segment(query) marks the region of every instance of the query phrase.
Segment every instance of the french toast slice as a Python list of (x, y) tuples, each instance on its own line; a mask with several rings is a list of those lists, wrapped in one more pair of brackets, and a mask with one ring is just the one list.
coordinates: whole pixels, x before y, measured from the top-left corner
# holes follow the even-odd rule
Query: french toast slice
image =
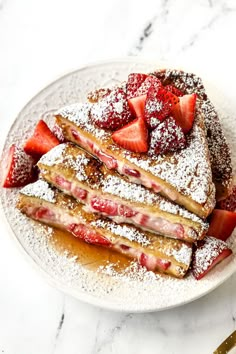
[(110, 169), (116, 170), (121, 174), (126, 176), (130, 181), (144, 186), (184, 207), (188, 210), (201, 217), (206, 218), (210, 214), (214, 207), (215, 203), (215, 187), (212, 181), (212, 175), (208, 148), (204, 123), (204, 117), (199, 100), (197, 98), (197, 104), (195, 118), (192, 130), (187, 136), (187, 147), (181, 150), (163, 155), (154, 155), (151, 157), (144, 153), (137, 153), (129, 151), (117, 146), (112, 140), (110, 131), (96, 127), (92, 122), (90, 117), (91, 103), (81, 103), (70, 105), (59, 110), (56, 114), (56, 122), (61, 128), (66, 139), (77, 144), (100, 159)]
[(231, 155), (230, 150), (222, 129), (219, 117), (215, 108), (208, 97), (201, 78), (192, 73), (188, 73), (181, 70), (172, 70), (164, 69), (151, 73), (155, 76), (165, 85), (173, 85), (184, 93), (189, 94), (195, 93), (198, 95), (200, 107), (204, 115), (204, 119), (206, 130), (208, 147), (209, 149), (213, 179), (216, 189), (216, 200), (218, 201), (226, 198), (231, 193), (233, 181)]
[(128, 224), (117, 224), (109, 219), (103, 218), (97, 214), (87, 212), (83, 210), (83, 205), (79, 203), (73, 198), (64, 194), (53, 188), (44, 180), (38, 180), (38, 181), (25, 187), (20, 191), (17, 206), (22, 213), (35, 220), (69, 231), (76, 237), (78, 237), (89, 243), (109, 248), (117, 252), (124, 254), (128, 257), (137, 260), (149, 270), (162, 272), (176, 277), (181, 278), (186, 274), (190, 265), (192, 254), (192, 249), (191, 245), (183, 241), (166, 238), (141, 230)]
[(115, 170), (110, 170), (96, 158), (72, 143), (66, 143), (57, 146), (40, 158), (38, 165), (41, 177), (48, 182), (64, 192), (72, 196), (82, 203), (86, 205), (86, 209), (90, 212), (98, 212), (118, 223), (122, 222), (131, 223), (143, 229), (169, 237), (180, 239), (190, 242), (194, 242), (203, 238), (208, 228), (208, 224), (198, 217), (181, 207), (173, 203), (161, 196), (142, 186), (129, 182), (125, 177), (120, 175)]

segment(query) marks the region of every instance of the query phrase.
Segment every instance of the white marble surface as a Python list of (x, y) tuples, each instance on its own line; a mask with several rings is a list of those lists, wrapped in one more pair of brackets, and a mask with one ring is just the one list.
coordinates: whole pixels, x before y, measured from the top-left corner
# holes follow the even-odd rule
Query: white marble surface
[[(129, 55), (143, 55), (194, 67), (209, 77), (232, 97), (235, 93), (236, 70), (235, 72), (236, 52), (234, 47), (236, 28), (236, 1), (228, 0), (148, 0), (144, 2), (132, 0), (97, 1), (55, 0), (34, 1), (30, 0), (0, 0), (0, 119), (1, 123), (0, 138), (1, 148), (9, 128), (18, 112), (29, 99), (48, 83), (63, 74), (90, 62)], [(84, 304), (59, 292), (47, 285), (25, 260), (10, 238), (8, 232), (3, 223), (1, 213), (0, 218), (1, 235), (0, 243), (0, 353), (9, 354), (93, 354), (97, 353), (106, 354), (133, 354), (209, 354), (235, 329), (236, 307), (236, 275), (210, 294), (195, 302), (178, 308), (158, 313), (142, 314), (113, 313)]]

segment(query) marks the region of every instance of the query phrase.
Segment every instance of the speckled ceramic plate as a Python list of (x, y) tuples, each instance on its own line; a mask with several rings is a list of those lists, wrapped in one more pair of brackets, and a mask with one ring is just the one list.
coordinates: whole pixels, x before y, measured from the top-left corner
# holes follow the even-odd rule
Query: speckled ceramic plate
[[(52, 233), (50, 229), (28, 219), (19, 212), (15, 207), (17, 191), (13, 190), (0, 190), (3, 209), (7, 220), (13, 232), (14, 237), (20, 246), (49, 282), (59, 289), (83, 301), (106, 308), (114, 310), (138, 312), (154, 311), (161, 310), (180, 305), (194, 300), (211, 291), (233, 274), (236, 268), (236, 242), (232, 236), (229, 241), (233, 249), (234, 254), (218, 266), (203, 279), (197, 282), (191, 275), (181, 280), (158, 276), (151, 272), (147, 272), (133, 264), (120, 274), (114, 270), (113, 264), (108, 264), (105, 268), (97, 270), (90, 270), (79, 262), (79, 253), (78, 258), (70, 256), (70, 253), (57, 251), (50, 241)], [(108, 86), (125, 79), (130, 72), (148, 72), (161, 67), (155, 63), (140, 60), (134, 59), (120, 60), (88, 66), (71, 73), (52, 83), (38, 94), (25, 106), (16, 119), (6, 139), (5, 150), (14, 142), (19, 144), (32, 133), (34, 127), (40, 116), (50, 123), (52, 120), (53, 112), (61, 106), (85, 100), (87, 92), (98, 87)], [(236, 161), (235, 155), (236, 149), (236, 124), (232, 118), (235, 111), (235, 103), (229, 101), (203, 79), (209, 95), (222, 117), (222, 124), (234, 155), (233, 160)]]

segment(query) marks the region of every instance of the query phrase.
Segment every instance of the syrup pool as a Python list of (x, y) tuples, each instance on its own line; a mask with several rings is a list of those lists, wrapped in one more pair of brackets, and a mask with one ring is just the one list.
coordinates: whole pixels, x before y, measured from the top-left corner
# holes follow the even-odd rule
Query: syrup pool
[(130, 265), (132, 261), (123, 255), (119, 254), (114, 251), (107, 248), (97, 246), (86, 243), (78, 238), (75, 237), (66, 231), (54, 228), (50, 240), (52, 245), (55, 249), (61, 253), (67, 252), (69, 257), (76, 257), (76, 261), (83, 266), (90, 270), (97, 271), (101, 267), (111, 264), (113, 265), (113, 269), (117, 272), (120, 273)]

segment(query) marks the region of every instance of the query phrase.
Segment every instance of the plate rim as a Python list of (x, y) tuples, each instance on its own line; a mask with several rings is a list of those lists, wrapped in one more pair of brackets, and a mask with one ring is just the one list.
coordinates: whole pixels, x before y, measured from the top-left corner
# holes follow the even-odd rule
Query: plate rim
[[(214, 286), (191, 298), (184, 301), (180, 301), (172, 305), (160, 308), (154, 307), (146, 309), (142, 307), (143, 308), (126, 308), (124, 303), (116, 302), (108, 302), (108, 301), (85, 292), (78, 290), (77, 292), (68, 286), (64, 286), (59, 279), (57, 279), (50, 274), (45, 270), (42, 267), (29, 253), (20, 241), (15, 234), (11, 224), (9, 222), (3, 208), (2, 191), (0, 191), (1, 211), (7, 231), (11, 234), (11, 238), (19, 250), (24, 256), (27, 261), (32, 264), (34, 269), (46, 280), (49, 285), (62, 292), (66, 295), (72, 296), (78, 300), (104, 309), (119, 312), (143, 313), (164, 311), (167, 310), (184, 305), (201, 298), (213, 291), (231, 277), (236, 272), (236, 267), (232, 268), (229, 273)], [(6, 149), (7, 140), (8, 136), (16, 123), (17, 119), (32, 102), (34, 102), (35, 98), (60, 81), (77, 73), (85, 71), (94, 67), (115, 63), (117, 64), (122, 63), (140, 63), (153, 65), (157, 61), (151, 58), (139, 57), (124, 57), (120, 58), (116, 58), (107, 60), (100, 60), (96, 62), (92, 62), (70, 71), (56, 78), (55, 80), (51, 81), (34, 95), (23, 107), (18, 113), (9, 128), (1, 149), (1, 157)], [(157, 64), (157, 68), (163, 67), (175, 68), (179, 67), (172, 63), (165, 61), (159, 61)], [(185, 67), (185, 71), (189, 69)], [(197, 70), (193, 72), (197, 72)]]

